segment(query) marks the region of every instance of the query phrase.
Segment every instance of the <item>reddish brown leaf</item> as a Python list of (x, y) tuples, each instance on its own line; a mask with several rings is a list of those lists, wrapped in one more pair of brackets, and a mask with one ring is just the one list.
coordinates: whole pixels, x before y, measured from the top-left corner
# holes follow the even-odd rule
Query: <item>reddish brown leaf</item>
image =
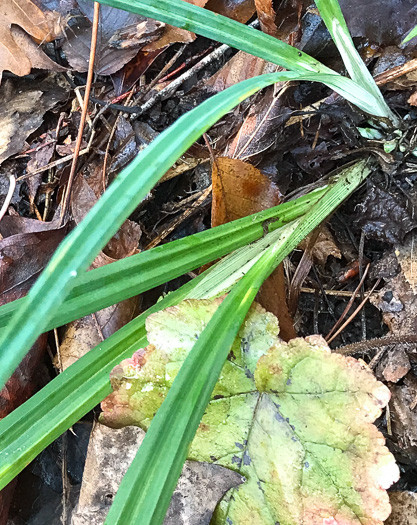
[(212, 227), (217, 226), (277, 205), (281, 202), (279, 188), (264, 175), (252, 165), (239, 160), (219, 156), (214, 164), (212, 173), (213, 187), (212, 220)]
[(208, 0), (210, 1), (206, 4), (206, 8), (212, 11), (227, 17), (238, 21), (242, 23), (246, 23), (253, 15), (255, 13), (255, 9), (254, 0)]
[(275, 22), (276, 14), (273, 5), (273, 0), (254, 0), (260, 24), (263, 31), (273, 36), (275, 36), (277, 32), (277, 27)]
[[(213, 165), (212, 176), (213, 190), (212, 213), (212, 226), (217, 226), (277, 205), (281, 202), (279, 188), (273, 183), (255, 167), (238, 159), (219, 157)], [(279, 320), (282, 337), (287, 340), (296, 336), (292, 320), (287, 307), (285, 281), (282, 266), (279, 266), (264, 284), (258, 297), (259, 302), (269, 311), (275, 314)]]

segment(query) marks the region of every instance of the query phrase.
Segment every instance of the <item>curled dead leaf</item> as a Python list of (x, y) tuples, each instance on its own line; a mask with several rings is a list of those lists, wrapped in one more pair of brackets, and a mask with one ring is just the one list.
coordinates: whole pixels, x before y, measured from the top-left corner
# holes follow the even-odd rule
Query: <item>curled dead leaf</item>
[(1, 0), (0, 5), (0, 75), (3, 70), (7, 70), (19, 76), (23, 76), (29, 74), (32, 67), (51, 69), (60, 71), (66, 70), (48, 58), (39, 46), (34, 43), (30, 36), (39, 44), (52, 41), (59, 35), (61, 18), (58, 13), (43, 11), (30, 0)]

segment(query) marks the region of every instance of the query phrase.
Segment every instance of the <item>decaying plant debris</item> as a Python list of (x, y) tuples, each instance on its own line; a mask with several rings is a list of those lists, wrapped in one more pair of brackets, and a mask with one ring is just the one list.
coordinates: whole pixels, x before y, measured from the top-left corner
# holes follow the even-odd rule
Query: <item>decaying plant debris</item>
[[(417, 7), (410, 0), (391, 1), (376, 7), (354, 0), (339, 2), (360, 53), (373, 73), (399, 123), (396, 129), (382, 125), (319, 83), (281, 82), (266, 88), (236, 106), (188, 150), (141, 203), (94, 261), (93, 269), (287, 201), (319, 187), (328, 177), (356, 160), (366, 158), (373, 175), (319, 228), (314, 231), (271, 275), (259, 293), (258, 302), (278, 317), (283, 340), (320, 334), (327, 337), (333, 350), (363, 358), (380, 382), (386, 407), (376, 422), (375, 443), (383, 436), (400, 469), (400, 477), (392, 490), (393, 513), (386, 523), (413, 523), (403, 509), (416, 507), (413, 494), (417, 489), (417, 457), (416, 298), (417, 282), (415, 188), (417, 177), (417, 85), (416, 38), (400, 44), (413, 26)], [(280, 70), (272, 63), (164, 23), (101, 5), (92, 82), (85, 123), (81, 117), (94, 28), (94, 3), (86, 0), (0, 0), (0, 97), (0, 265), (2, 305), (25, 296), (63, 238), (75, 227), (131, 160), (182, 115), (215, 94), (250, 77)], [(0, 493), (0, 525), (102, 523), (119, 484), (143, 437), (138, 429), (127, 429), (109, 437), (112, 431), (95, 422), (98, 413), (89, 412), (82, 421), (79, 440), (65, 435), (25, 469), (18, 479)], [(163, 296), (199, 275), (197, 270), (41, 336), (0, 394), (0, 417), (5, 417), (65, 368)], [(269, 0), (220, 1), (186, 0), (195, 5), (255, 26), (311, 55), (338, 72), (344, 67), (314, 4), (299, 0), (288, 0), (280, 4)], [(183, 524), (209, 524), (217, 502), (231, 486), (243, 494), (241, 475), (217, 465), (230, 466), (226, 461), (186, 466), (178, 490), (174, 495), (165, 523), (177, 523), (174, 509), (181, 508)], [(373, 510), (365, 509), (370, 524), (380, 524), (388, 515), (388, 502), (370, 487)], [(102, 487), (92, 490), (99, 463), (116, 464), (118, 456), (125, 460), (113, 477), (108, 467)], [(242, 510), (225, 503), (216, 510), (217, 523), (227, 523)], [(75, 176), (66, 213), (62, 213), (72, 162)], [(112, 397), (104, 402), (103, 422), (120, 427), (108, 412)], [(125, 423), (147, 427), (150, 419), (132, 418)], [(88, 434), (93, 420), (86, 470), (82, 476)], [(386, 448), (369, 450), (391, 459)], [(396, 477), (391, 470), (385, 481), (384, 490)], [(249, 459), (240, 457), (250, 479)], [(197, 452), (191, 458), (216, 461)], [(299, 511), (306, 524), (315, 520)], [(208, 492), (200, 508), (194, 503)], [(367, 470), (365, 459), (359, 477)]]

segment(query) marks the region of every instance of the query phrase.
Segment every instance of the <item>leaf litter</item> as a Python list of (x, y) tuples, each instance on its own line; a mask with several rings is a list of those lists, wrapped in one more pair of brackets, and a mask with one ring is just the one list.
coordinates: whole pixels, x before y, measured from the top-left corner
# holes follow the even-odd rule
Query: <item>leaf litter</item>
[[(398, 479), (399, 473), (394, 458), (385, 446), (383, 437), (372, 424), (389, 400), (389, 389), (376, 380), (369, 369), (354, 359), (332, 354), (322, 338), (318, 336), (295, 339), (286, 344), (278, 338), (278, 324), (276, 318), (255, 304), (246, 318), (223, 369), (189, 451), (189, 458), (211, 462), (236, 470), (248, 479), (221, 503), (214, 518), (215, 523), (242, 525), (252, 523), (318, 524), (318, 520), (329, 523), (359, 524), (363, 522), (381, 524), (389, 516), (390, 508), (386, 489)], [(189, 300), (148, 317), (146, 323), (149, 346), (136, 352), (132, 358), (124, 361), (112, 371), (111, 380), (114, 391), (102, 404), (101, 421), (115, 428), (134, 424), (147, 429), (194, 342), (215, 311), (222, 299), (214, 300)]]
[[(249, 201), (259, 191), (257, 206), (268, 207), (274, 202), (266, 197), (271, 188), (277, 188), (284, 199), (310, 188), (333, 169), (362, 154), (361, 148), (384, 150), (384, 143), (362, 138), (356, 127), (369, 125), (362, 114), (346, 106), (318, 85), (293, 84), (265, 90), (233, 111), (209, 132), (212, 152), (201, 143), (194, 146), (134, 214), (94, 264), (105, 264), (158, 242), (164, 242), (210, 227), (210, 207), (207, 199), (187, 214), (194, 197), (208, 191), (211, 180), (209, 153), (221, 162), (244, 167), (249, 179), (254, 178)], [(7, 193), (7, 174), (34, 176), (19, 182), (4, 222), (4, 244), (20, 252), (5, 273), (5, 291), (20, 253), (36, 249), (17, 242), (20, 235), (42, 235), (30, 230), (58, 214), (79, 121), (79, 101), (72, 90), (84, 85), (90, 43), (92, 2), (66, 0), (21, 1), (34, 16), (29, 21), (5, 11), (0, 39), (0, 69), (6, 70), (1, 88), (9, 103), (3, 105), (1, 152), (2, 193)], [(167, 96), (156, 96), (184, 71), (192, 73), (195, 64), (213, 50), (213, 43), (146, 19), (131, 19), (102, 5), (101, 34), (96, 61), (96, 77), (79, 165), (79, 175), (72, 201), (73, 216), (78, 220), (133, 155), (181, 114), (214, 93), (241, 80), (277, 68), (263, 61), (229, 49), (221, 59), (189, 77)], [(343, 311), (358, 282), (365, 261), (371, 262), (371, 271), (364, 284), (364, 294), (379, 277), (383, 280), (370, 298), (382, 314), (368, 306), (339, 337), (336, 344), (384, 335), (385, 331), (400, 339), (414, 330), (415, 285), (413, 253), (409, 256), (415, 222), (409, 195), (415, 180), (415, 162), (411, 155), (413, 136), (405, 130), (402, 138), (390, 136), (392, 164), (381, 163), (381, 171), (373, 176), (373, 185), (360, 191), (326, 226), (324, 237), (316, 239), (308, 269), (298, 287), (295, 322), (288, 325), (300, 335), (327, 333)], [(378, 379), (387, 384), (393, 396), (388, 409), (377, 422), (401, 467), (402, 477), (395, 489), (416, 489), (415, 456), (415, 350), (412, 344), (399, 343), (365, 353)], [(200, 0), (199, 5), (246, 23), (257, 13), (265, 30), (322, 59), (331, 67), (340, 70), (340, 62), (315, 9), (304, 2), (234, 1)], [(411, 24), (414, 6), (407, 2), (364, 5), (346, 0), (341, 4), (355, 36), (372, 42), (359, 41), (361, 53), (379, 76), (387, 69), (412, 65), (412, 42), (403, 48), (396, 47)], [(111, 313), (99, 312), (83, 330), (68, 326), (59, 333), (61, 348), (69, 341), (69, 355), (78, 356), (129, 319), (138, 305), (138, 299), (119, 317), (117, 305)], [(415, 70), (388, 82), (385, 92), (388, 101), (411, 125), (414, 121)], [(261, 300), (268, 310), (277, 312), (305, 251), (303, 245), (286, 260), (278, 280)], [(8, 48), (19, 46), (22, 67), (33, 76), (23, 79), (11, 77), (8, 71), (24, 74), (7, 66)], [(141, 297), (143, 308), (153, 303), (160, 294), (178, 286), (182, 279)], [(38, 259), (36, 255), (28, 264), (28, 279), (13, 289), (25, 293)], [(131, 113), (149, 99), (154, 104), (139, 118)], [(248, 213), (242, 199), (233, 204), (236, 217)], [(399, 507), (393, 504), (392, 522), (400, 524)], [(384, 13), (382, 26), (375, 23), (375, 10)], [(237, 456), (249, 474), (251, 470), (240, 450)], [(168, 70), (163, 68), (178, 51), (178, 56)], [(24, 226), (16, 215), (36, 223)], [(32, 26), (34, 20), (40, 21), (37, 34)], [(106, 437), (100, 445), (106, 454)], [(367, 16), (356, 16), (363, 8)], [(125, 454), (121, 447), (114, 456)], [(175, 42), (188, 43), (182, 49)], [(56, 232), (50, 229), (51, 243)], [(143, 127), (150, 131), (144, 139)], [(281, 337), (286, 327), (281, 321)], [(41, 365), (33, 365), (34, 375)], [(329, 353), (323, 343), (323, 356)], [(276, 394), (262, 392), (265, 398)], [(201, 514), (195, 523), (203, 523)], [(108, 168), (102, 169), (103, 157)]]

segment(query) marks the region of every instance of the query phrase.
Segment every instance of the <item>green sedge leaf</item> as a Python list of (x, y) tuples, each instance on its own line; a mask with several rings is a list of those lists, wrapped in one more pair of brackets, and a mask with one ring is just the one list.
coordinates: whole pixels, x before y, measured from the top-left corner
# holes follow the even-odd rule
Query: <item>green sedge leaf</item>
[[(362, 84), (343, 77), (303, 52), (255, 29), (181, 0), (101, 0), (100, 3), (139, 14), (185, 29), (190, 30), (198, 34), (221, 42), (286, 68), (291, 71), (322, 74), (323, 77), (300, 78), (300, 80), (308, 80), (322, 82), (367, 113), (384, 118), (392, 118), (393, 116), (383, 100), (378, 88), (369, 90), (373, 80), (369, 73), (370, 80)], [(361, 67), (367, 71), (363, 61)]]
[(379, 111), (374, 115), (388, 118), (395, 123), (397, 120), (387, 105), (379, 89), (372, 76), (355, 47), (344, 18), (338, 0), (315, 0), (321, 16), (338, 49), (347, 70), (353, 81), (354, 81), (377, 100)]
[(172, 126), (162, 133), (123, 170), (83, 220), (60, 245), (48, 265), (42, 273), (2, 333), (0, 341), (0, 388), (4, 385), (33, 343), (49, 324), (54, 314), (75, 284), (77, 276), (86, 270), (100, 250), (117, 231), (120, 226), (174, 162), (209, 128), (223, 115), (250, 95), (267, 86), (286, 78), (288, 74), (276, 73), (253, 78), (238, 84), (214, 96), (176, 121)]
[(402, 45), (408, 42), (412, 39), (417, 36), (417, 26), (413, 28), (403, 40), (401, 43)]
[(162, 404), (152, 422), (139, 451), (123, 480), (107, 518), (106, 524), (116, 525), (123, 524), (157, 525), (162, 523), (190, 445), (207, 405), (224, 363), (241, 324), (261, 284), (270, 273), (299, 242), (325, 219), (364, 179), (370, 173), (366, 161), (362, 161), (342, 171), (329, 187), (327, 192), (298, 223), (288, 236), (268, 247), (247, 273), (233, 287), (230, 293), (218, 308), (186, 358)]

